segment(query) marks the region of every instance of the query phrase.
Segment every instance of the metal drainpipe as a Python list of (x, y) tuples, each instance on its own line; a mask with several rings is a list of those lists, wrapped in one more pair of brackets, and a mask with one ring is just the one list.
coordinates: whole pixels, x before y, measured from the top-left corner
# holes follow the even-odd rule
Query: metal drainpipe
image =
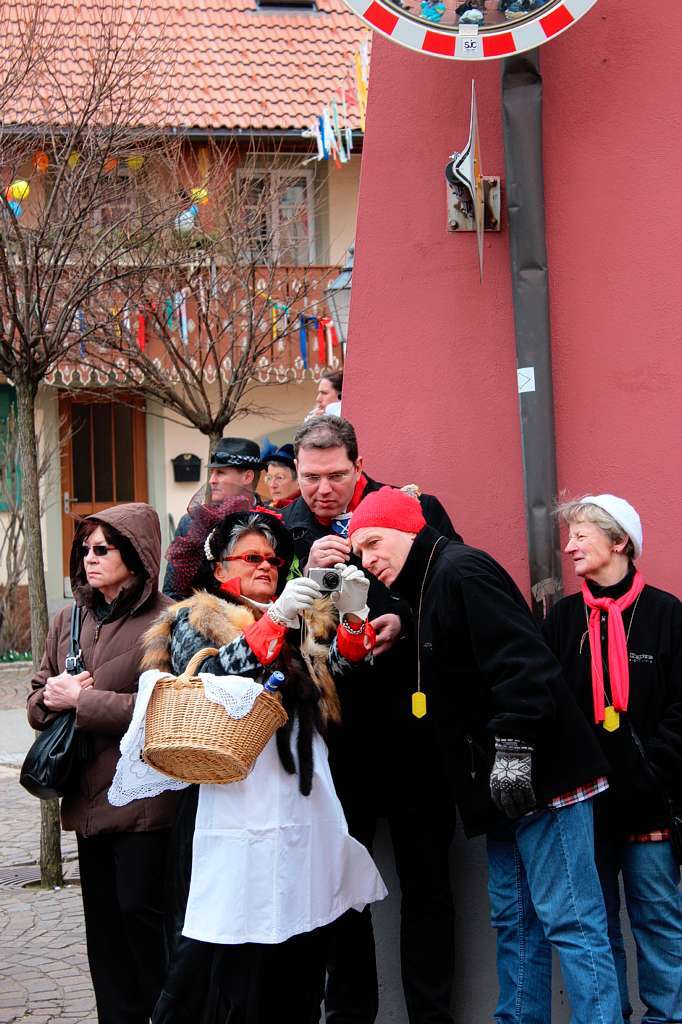
[(552, 514), (552, 504), (557, 491), (548, 287), (548, 265), (546, 248), (542, 148), (542, 83), (538, 50), (505, 59), (502, 72), (502, 85), (507, 207), (508, 211), (517, 362), (518, 369), (533, 368), (535, 390), (519, 392), (519, 399), (532, 607), (535, 615), (542, 616), (562, 594), (562, 582), (558, 524)]

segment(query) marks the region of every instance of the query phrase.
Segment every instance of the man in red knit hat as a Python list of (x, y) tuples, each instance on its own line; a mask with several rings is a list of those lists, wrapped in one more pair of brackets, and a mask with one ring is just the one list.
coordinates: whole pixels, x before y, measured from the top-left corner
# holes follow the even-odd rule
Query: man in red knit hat
[[(551, 1021), (551, 984), (544, 966), (528, 962), (529, 937), (539, 929), (557, 948), (575, 1024), (615, 1024), (621, 1017), (617, 978), (609, 941), (605, 909), (593, 852), (592, 796), (606, 788), (606, 762), (518, 588), (505, 570), (486, 553), (448, 540), (427, 526), (419, 504), (403, 492), (384, 487), (363, 499), (353, 513), (349, 528), (350, 541), (364, 568), (409, 604), (414, 614), (417, 643), (412, 711), (421, 723), (433, 722), (441, 772), (450, 779), (466, 835), (487, 834), (492, 922), (497, 931), (499, 999), (495, 1020), (509, 1024), (524, 1021)], [(433, 782), (426, 774), (421, 780), (425, 791)]]

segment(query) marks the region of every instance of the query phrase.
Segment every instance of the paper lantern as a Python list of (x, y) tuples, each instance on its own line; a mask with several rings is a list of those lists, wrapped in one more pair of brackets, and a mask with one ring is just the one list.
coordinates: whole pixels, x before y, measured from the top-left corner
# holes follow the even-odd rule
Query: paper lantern
[(45, 151), (39, 150), (33, 155), (33, 166), (37, 172), (44, 173), (49, 169), (49, 159), (48, 155)]
[(207, 204), (209, 200), (208, 190), (205, 187), (191, 188), (191, 197), (194, 204), (201, 205)]
[(138, 173), (141, 169), (144, 164), (144, 157), (137, 155), (135, 156), (131, 156), (127, 158), (127, 165), (129, 169), (132, 173)]
[(23, 212), (23, 208), (21, 205), (21, 203), (16, 200), (11, 200), (8, 205), (14, 216), (18, 219), (22, 216)]
[(68, 168), (72, 170), (76, 168), (80, 160), (80, 154), (74, 150), (67, 159), (67, 164)]
[(189, 210), (185, 210), (177, 215), (174, 222), (175, 230), (184, 235), (194, 229), (195, 223), (195, 215)]
[(117, 168), (118, 162), (117, 158), (111, 157), (106, 160), (103, 165), (103, 171), (108, 174), (113, 172)]
[(28, 198), (30, 191), (30, 187), (27, 181), (20, 179), (16, 179), (7, 187), (6, 197), (8, 201), (13, 200), (20, 202)]

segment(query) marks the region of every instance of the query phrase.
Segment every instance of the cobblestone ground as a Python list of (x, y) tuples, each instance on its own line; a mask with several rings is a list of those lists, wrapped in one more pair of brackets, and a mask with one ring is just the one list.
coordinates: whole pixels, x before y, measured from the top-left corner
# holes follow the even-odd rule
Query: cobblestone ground
[[(80, 889), (76, 884), (57, 890), (18, 887), (7, 884), (9, 867), (35, 864), (39, 853), (40, 803), (20, 787), (18, 767), (0, 767), (0, 1024), (96, 1024), (94, 1001), (87, 963)], [(0, 670), (0, 711), (24, 707), (30, 666), (3, 666)], [(75, 859), (75, 836), (71, 833), (62, 833), (62, 847), (67, 868)]]
[(0, 710), (5, 710), (24, 707), (27, 695), (30, 689), (29, 683), (32, 673), (32, 665), (24, 663), (7, 665), (0, 665)]

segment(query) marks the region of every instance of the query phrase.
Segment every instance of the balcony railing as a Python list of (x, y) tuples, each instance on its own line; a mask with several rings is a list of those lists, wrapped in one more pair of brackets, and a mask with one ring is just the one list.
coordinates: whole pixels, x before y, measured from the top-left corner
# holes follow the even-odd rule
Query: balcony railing
[(75, 318), (68, 353), (46, 380), (53, 385), (96, 387), (129, 385), (154, 366), (172, 378), (194, 373), (210, 383), (220, 375), (227, 383), (237, 374), (247, 374), (262, 384), (317, 379), (325, 368), (343, 366), (344, 354), (323, 295), (339, 269), (333, 266), (285, 268), (259, 267), (247, 277), (230, 277), (222, 267), (188, 279), (186, 285), (164, 295), (164, 287), (151, 284), (132, 298), (116, 295), (97, 309), (80, 311)]

